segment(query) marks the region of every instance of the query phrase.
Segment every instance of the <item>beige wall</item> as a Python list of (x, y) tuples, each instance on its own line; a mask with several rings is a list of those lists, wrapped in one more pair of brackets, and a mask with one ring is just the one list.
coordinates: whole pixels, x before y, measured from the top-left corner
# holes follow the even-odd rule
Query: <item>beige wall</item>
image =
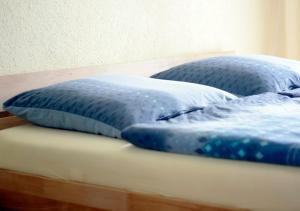
[[(22, 0), (0, 0), (0, 75), (46, 70), (51, 69), (66, 68), (114, 63), (141, 60), (219, 50), (234, 50), (239, 53), (264, 53), (285, 55), (287, 51), (285, 45), (293, 45), (294, 40), (299, 41), (296, 35), (287, 41), (285, 34), (276, 37), (274, 31), (279, 30), (271, 16), (275, 13), (286, 12), (276, 8), (277, 3), (283, 0), (139, 0)], [(297, 48), (287, 52), (294, 57), (300, 55)], [(293, 28), (293, 26), (284, 22), (280, 27)], [(273, 47), (278, 41), (284, 47)], [(300, 0), (286, 0), (291, 2)], [(293, 11), (298, 15), (298, 10)]]

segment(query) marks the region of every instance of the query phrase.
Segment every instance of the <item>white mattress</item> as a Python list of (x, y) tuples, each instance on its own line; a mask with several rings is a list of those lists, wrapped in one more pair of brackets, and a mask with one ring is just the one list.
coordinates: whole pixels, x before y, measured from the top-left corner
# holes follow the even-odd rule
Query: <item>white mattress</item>
[(44, 128), (30, 125), (26, 125), (0, 131), (0, 168), (20, 171), (50, 177), (127, 189), (133, 191), (156, 194), (191, 200), (191, 201), (244, 208), (248, 208), (257, 211), (300, 211), (300, 168), (287, 167), (283, 166), (213, 159), (201, 157), (180, 155), (150, 151), (137, 148), (123, 141), (104, 137), (76, 132)]

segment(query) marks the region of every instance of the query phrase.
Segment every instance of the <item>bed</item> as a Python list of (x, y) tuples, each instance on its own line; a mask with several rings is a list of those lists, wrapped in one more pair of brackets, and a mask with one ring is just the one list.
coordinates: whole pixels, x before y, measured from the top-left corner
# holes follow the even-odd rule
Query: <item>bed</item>
[[(281, 210), (300, 210), (300, 205), (297, 194), (300, 190), (300, 169), (295, 167), (234, 161), (150, 151), (138, 148), (124, 141), (118, 141), (107, 137), (57, 129), (44, 128), (33, 125), (2, 111), (0, 121), (0, 207), (5, 209), (22, 210), (39, 210), (43, 209), (62, 210), (171, 210), (231, 211), (238, 210), (266, 211)], [(73, 70), (47, 72), (47, 74), (35, 73), (0, 77), (0, 84), (2, 101), (21, 91), (42, 86), (69, 79), (78, 78), (108, 71), (125, 71), (147, 75), (152, 74), (169, 67), (188, 61), (214, 55), (226, 54), (231, 52), (204, 54), (188, 57), (130, 64), (124, 64)], [(41, 79), (37, 81), (33, 79), (37, 77)], [(139, 73), (140, 68), (145, 71)], [(8, 90), (8, 85), (13, 88)]]

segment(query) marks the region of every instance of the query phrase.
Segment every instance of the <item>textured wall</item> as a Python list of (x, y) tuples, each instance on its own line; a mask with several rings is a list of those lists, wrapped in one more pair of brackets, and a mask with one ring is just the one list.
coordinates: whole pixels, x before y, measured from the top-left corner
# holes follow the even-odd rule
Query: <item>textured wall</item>
[(179, 0), (50, 0), (0, 0), (0, 75), (55, 69), (123, 62), (140, 60), (218, 50), (233, 50), (244, 53), (264, 53), (268, 50), (266, 32), (268, 24), (265, 20), (272, 0), (191, 0), (187, 1)]

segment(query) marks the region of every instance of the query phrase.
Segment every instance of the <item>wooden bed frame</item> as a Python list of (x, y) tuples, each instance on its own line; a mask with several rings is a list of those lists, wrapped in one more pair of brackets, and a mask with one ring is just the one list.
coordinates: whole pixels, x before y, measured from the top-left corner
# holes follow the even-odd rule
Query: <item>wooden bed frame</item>
[[(58, 180), (20, 172), (12, 171), (8, 169), (0, 169), (0, 210), (64, 210), (86, 210), (84, 211), (97, 210), (128, 211), (234, 211), (244, 211), (248, 209), (226, 207), (204, 203), (199, 204), (194, 202), (157, 195), (131, 192), (126, 190), (71, 181)], [(215, 53), (201, 54), (191, 56), (158, 60), (128, 64), (106, 65), (105, 66), (52, 71), (4, 76), (0, 77), (0, 102), (1, 104), (7, 99), (20, 92), (66, 80), (75, 79), (101, 73), (123, 73), (130, 74), (149, 75), (181, 63), (193, 60), (218, 55), (231, 54), (234, 52), (217, 52)], [(1, 111), (0, 114), (0, 130), (29, 123), (6, 112)]]
[(6, 170), (0, 170), (0, 204), (2, 208), (17, 210), (39, 210), (51, 208), (53, 210), (95, 210), (129, 211), (169, 211), (173, 210), (180, 211), (244, 211), (247, 209), (240, 209), (220, 207), (215, 205), (199, 204), (183, 200), (156, 195), (130, 192), (125, 190), (102, 186), (85, 184), (76, 182), (68, 181), (56, 180), (49, 178), (31, 175), (23, 173)]

